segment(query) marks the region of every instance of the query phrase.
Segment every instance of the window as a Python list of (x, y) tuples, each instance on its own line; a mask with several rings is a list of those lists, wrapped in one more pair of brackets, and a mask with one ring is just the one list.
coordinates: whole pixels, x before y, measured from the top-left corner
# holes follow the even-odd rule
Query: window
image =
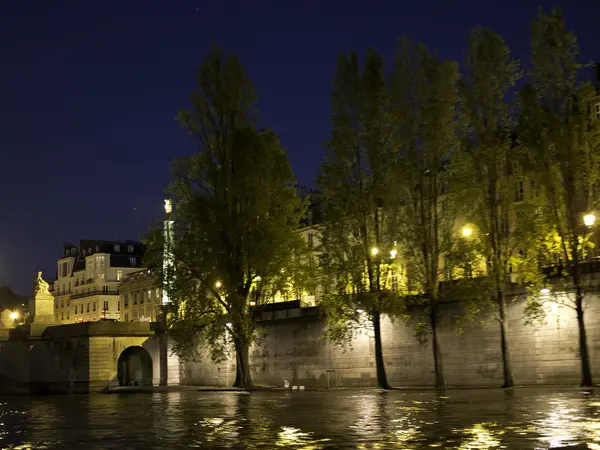
[(74, 314), (76, 315), (78, 312), (78, 307), (76, 304), (75, 307)]
[(130, 259), (130, 263), (131, 267), (135, 267), (136, 265), (136, 259), (135, 257), (131, 257)]
[(134, 251), (134, 246), (132, 245), (128, 245), (128, 251), (129, 253), (133, 253)]
[(600, 103), (596, 103), (595, 108), (595, 115), (596, 119), (600, 119)]
[(515, 183), (515, 187), (514, 200), (516, 202), (523, 201), (524, 197), (524, 185), (522, 180)]
[(311, 247), (313, 244), (313, 235), (314, 234), (310, 233), (308, 235), (308, 243)]
[(115, 244), (114, 247), (114, 252), (118, 252), (116, 253), (120, 252), (120, 246), (119, 244)]
[(108, 301), (104, 301), (103, 304), (103, 311), (107, 311), (108, 309)]
[(138, 301), (137, 300), (137, 295), (139, 294), (135, 293), (133, 295), (133, 305), (137, 305)]
[(142, 291), (140, 291), (139, 296), (139, 301), (140, 299), (139, 303), (141, 304), (144, 304), (144, 292)]
[(123, 275), (123, 271), (121, 270), (117, 270), (117, 281), (121, 281)]
[(61, 300), (61, 308), (64, 308), (64, 300), (65, 299)]
[(103, 294), (108, 294), (108, 286), (103, 286)]
[(160, 290), (161, 289), (157, 288), (156, 287), (155, 292), (157, 303), (158, 303), (160, 299)]
[(70, 318), (70, 313), (67, 309), (67, 320), (71, 319)]
[(117, 302), (117, 311), (119, 311), (120, 313), (121, 309), (121, 304), (120, 300), (118, 301)]
[(64, 320), (64, 312), (61, 312), (61, 320)]
[(152, 291), (150, 288), (147, 292), (147, 297), (149, 302), (150, 301), (152, 297)]
[(71, 282), (69, 282), (68, 292), (70, 295), (71, 291)]
[(128, 308), (129, 304), (129, 298), (128, 294), (124, 294), (124, 307), (127, 308)]
[(89, 313), (90, 311), (90, 303), (88, 303), (86, 308), (86, 312)]
[(93, 312), (96, 312), (96, 302), (94, 302), (93, 305)]

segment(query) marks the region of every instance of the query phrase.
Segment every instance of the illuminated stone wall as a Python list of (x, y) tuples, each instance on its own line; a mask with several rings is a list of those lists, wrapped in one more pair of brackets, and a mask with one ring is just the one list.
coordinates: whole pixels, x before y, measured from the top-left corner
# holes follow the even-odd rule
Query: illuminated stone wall
[[(253, 380), (257, 384), (283, 386), (285, 378), (294, 384), (316, 387), (375, 386), (374, 340), (366, 335), (359, 336), (343, 350), (322, 339), (324, 320), (315, 316), (311, 317), (272, 320), (264, 323), (268, 336), (251, 350)], [(549, 310), (545, 323), (537, 326), (526, 325), (523, 310), (525, 305), (523, 300), (511, 304), (509, 308), (509, 335), (514, 376), (517, 384), (556, 384), (577, 385), (580, 380), (580, 365), (578, 353), (578, 333), (574, 311), (565, 307)], [(485, 327), (472, 326), (460, 337), (456, 331), (455, 318), (458, 312), (455, 305), (444, 305), (440, 325), (440, 338), (446, 381), (449, 386), (500, 386), (502, 382), (502, 368), (498, 324), (491, 320)], [(432, 386), (434, 381), (431, 343), (421, 344), (414, 336), (413, 329), (402, 322), (392, 323), (386, 320), (383, 326), (384, 355), (390, 383), (395, 386)], [(230, 386), (235, 377), (235, 359), (215, 366), (209, 362), (183, 364), (182, 384)], [(585, 316), (592, 369), (595, 381), (600, 380), (600, 306), (598, 296), (589, 294)], [(287, 315), (300, 315), (291, 311)]]

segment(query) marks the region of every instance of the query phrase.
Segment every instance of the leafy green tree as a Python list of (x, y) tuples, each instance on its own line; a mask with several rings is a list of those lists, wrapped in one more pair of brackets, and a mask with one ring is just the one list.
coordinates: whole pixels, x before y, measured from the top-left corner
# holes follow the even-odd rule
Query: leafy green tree
[(555, 259), (542, 258), (543, 263), (562, 267), (561, 271), (571, 279), (571, 286), (564, 288), (574, 292), (574, 296), (544, 296), (531, 296), (529, 314), (539, 314), (544, 301), (558, 301), (575, 310), (579, 331), (579, 347), (581, 366), (581, 385), (591, 386), (593, 382), (584, 319), (585, 290), (582, 283), (581, 262), (586, 258), (590, 245), (590, 231), (584, 224), (584, 216), (592, 212), (594, 207), (593, 193), (598, 181), (600, 135), (597, 122), (591, 117), (589, 106), (598, 93), (589, 83), (579, 82), (579, 72), (582, 67), (577, 61), (579, 50), (576, 37), (565, 29), (563, 17), (558, 9), (547, 15), (540, 9), (538, 16), (532, 23), (531, 30), (532, 83), (524, 88), (520, 95), (521, 111), (519, 122), (519, 136), (523, 143), (525, 160), (530, 174), (537, 179), (543, 189), (545, 201), (544, 216), (552, 228), (541, 248), (545, 250), (552, 248)]
[(508, 332), (506, 286), (513, 249), (510, 226), (515, 198), (513, 180), (508, 176), (513, 124), (511, 106), (506, 101), (506, 96), (519, 76), (518, 61), (511, 59), (509, 49), (501, 37), (493, 32), (483, 28), (477, 28), (470, 35), (469, 46), (466, 56), (466, 70), (461, 89), (467, 127), (464, 133), (464, 144), (460, 157), (469, 162), (473, 181), (472, 218), (482, 236), (488, 268), (488, 277), (493, 291), (491, 300), (500, 329), (504, 382), (503, 387), (512, 387), (514, 383), (510, 360)]
[[(181, 110), (177, 118), (186, 131), (198, 140), (200, 152), (176, 161), (173, 166), (173, 180), (168, 189), (174, 203), (174, 210), (170, 219), (174, 222), (172, 244), (166, 249), (173, 257), (172, 270), (163, 271), (161, 263), (155, 264), (171, 301), (165, 311), (167, 330), (174, 340), (174, 351), (184, 358), (196, 358), (208, 351), (214, 361), (222, 360), (231, 348), (235, 349), (237, 367), (234, 386), (252, 386), (249, 363), (249, 348), (256, 334), (261, 305), (270, 301), (289, 284), (285, 280), (290, 267), (298, 268), (295, 259), (305, 245), (297, 230), (305, 210), (293, 187), (294, 177), (286, 155), (275, 133), (269, 130), (258, 130), (254, 122), (256, 93), (238, 60), (214, 50), (202, 62), (198, 75), (197, 88), (191, 95), (192, 110)], [(150, 256), (160, 263), (166, 252), (162, 232), (160, 226), (149, 233)]]
[(374, 52), (370, 50), (362, 69), (355, 54), (343, 55), (339, 59), (332, 97), (332, 134), (327, 143), (328, 152), (319, 179), (324, 217), (321, 251), (322, 265), (324, 272), (324, 284), (329, 289), (322, 302), (327, 314), (329, 338), (340, 343), (346, 342), (363, 326), (370, 328), (374, 334), (377, 381), (379, 388), (389, 388), (384, 362), (381, 335), (381, 321), (384, 314), (395, 315), (400, 300), (394, 289), (394, 265), (391, 256), (395, 256), (393, 231), (394, 219), (390, 213), (390, 196), (393, 188), (391, 175), (396, 152), (394, 123), (390, 110), (390, 95), (384, 74), (384, 61)]
[(444, 279), (443, 255), (451, 251), (455, 239), (454, 232), (455, 222), (460, 212), (457, 185), (454, 192), (449, 191), (453, 181), (457, 181), (450, 163), (451, 155), (456, 152), (458, 145), (458, 64), (453, 61), (442, 61), (432, 56), (423, 44), (416, 46), (404, 39), (400, 44), (391, 81), (392, 100), (403, 140), (402, 153), (397, 166), (397, 174), (400, 211), (397, 230), (397, 238), (403, 263), (412, 269), (408, 275), (413, 288), (425, 302), (427, 316), (426, 323), (417, 325), (417, 329), (425, 333), (428, 328), (431, 334), (435, 375), (435, 388), (445, 388), (442, 357), (437, 327), (440, 296), (439, 285)]

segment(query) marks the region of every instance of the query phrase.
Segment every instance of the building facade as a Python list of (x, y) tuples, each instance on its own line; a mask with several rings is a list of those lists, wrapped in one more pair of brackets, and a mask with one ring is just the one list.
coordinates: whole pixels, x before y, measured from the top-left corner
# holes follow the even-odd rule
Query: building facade
[(120, 314), (120, 320), (127, 322), (131, 321), (138, 322), (152, 322), (156, 321), (161, 312), (162, 296), (161, 289), (157, 287), (157, 279), (152, 270), (144, 269), (130, 273), (124, 277), (119, 286)]
[(95, 321), (102, 319), (119, 319), (121, 306), (119, 295), (119, 284), (125, 276), (132, 272), (140, 270), (145, 249), (143, 245), (134, 241), (81, 240), (79, 245), (71, 244), (65, 244), (61, 258), (57, 261), (57, 277), (53, 284), (52, 290), (55, 297), (55, 317), (59, 323), (69, 323)]

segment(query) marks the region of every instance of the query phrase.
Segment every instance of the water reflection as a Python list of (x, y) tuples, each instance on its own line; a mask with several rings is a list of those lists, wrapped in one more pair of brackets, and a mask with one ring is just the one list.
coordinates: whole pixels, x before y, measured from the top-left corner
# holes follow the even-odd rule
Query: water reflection
[(600, 399), (594, 392), (583, 395), (576, 391), (553, 391), (533, 389), (506, 394), (499, 390), (448, 391), (442, 395), (432, 391), (402, 391), (382, 392), (374, 390), (314, 392), (259, 392), (248, 395), (232, 393), (205, 393), (192, 390), (157, 394), (70, 396), (6, 399), (0, 403), (0, 449), (106, 448), (155, 449), (200, 448), (208, 449), (225, 448), (260, 449), (284, 448), (301, 449), (357, 448), (362, 449), (391, 448), (413, 450), (431, 448), (456, 449), (535, 449), (586, 443), (588, 448), (600, 450)]

